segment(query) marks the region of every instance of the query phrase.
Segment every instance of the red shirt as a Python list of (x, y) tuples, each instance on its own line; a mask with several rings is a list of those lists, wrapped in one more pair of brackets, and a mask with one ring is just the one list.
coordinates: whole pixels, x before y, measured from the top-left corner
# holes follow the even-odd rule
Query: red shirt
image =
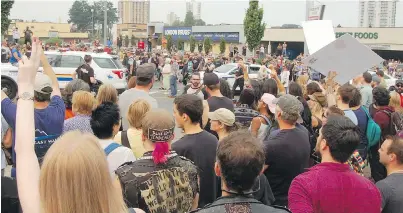
[(138, 49), (144, 49), (145, 47), (145, 43), (143, 41), (139, 41), (138, 44)]
[(111, 49), (108, 47), (104, 47), (104, 52), (108, 53), (106, 54), (111, 54)]
[(296, 177), (292, 182), (288, 193), (289, 209), (294, 213), (368, 213), (381, 213), (381, 195), (374, 183), (363, 177), (351, 171), (348, 165), (339, 163), (321, 163), (309, 169), (310, 170)]

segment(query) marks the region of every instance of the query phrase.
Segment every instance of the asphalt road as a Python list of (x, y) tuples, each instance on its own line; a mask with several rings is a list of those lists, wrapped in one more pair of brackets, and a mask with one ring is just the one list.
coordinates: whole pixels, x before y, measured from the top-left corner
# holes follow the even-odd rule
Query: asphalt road
[[(150, 92), (150, 95), (156, 99), (158, 103), (159, 108), (164, 109), (173, 114), (173, 110), (174, 104), (173, 105), (174, 98), (170, 98), (168, 97), (169, 93), (169, 91), (165, 91), (157, 89), (159, 88), (161, 84), (160, 82), (156, 82)], [(175, 130), (175, 137), (173, 141), (174, 142), (181, 138), (183, 135), (182, 130), (176, 127)], [(183, 93), (183, 88), (184, 88), (183, 84), (178, 84), (178, 92), (177, 94), (179, 95)]]

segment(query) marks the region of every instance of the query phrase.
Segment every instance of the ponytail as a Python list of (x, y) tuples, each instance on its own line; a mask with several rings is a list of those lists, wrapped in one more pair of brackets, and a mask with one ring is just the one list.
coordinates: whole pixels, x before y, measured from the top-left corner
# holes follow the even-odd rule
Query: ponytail
[(155, 148), (153, 152), (152, 153), (154, 163), (157, 164), (165, 163), (167, 160), (167, 159), (166, 155), (169, 154), (169, 146), (168, 142), (156, 142), (155, 144)]

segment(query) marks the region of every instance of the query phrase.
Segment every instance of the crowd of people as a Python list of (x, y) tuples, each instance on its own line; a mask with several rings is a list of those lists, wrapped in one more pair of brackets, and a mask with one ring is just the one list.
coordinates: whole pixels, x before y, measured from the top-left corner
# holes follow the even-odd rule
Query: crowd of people
[[(264, 212), (292, 212), (297, 213), (316, 212), (399, 213), (403, 207), (403, 80), (397, 80), (395, 86), (388, 88), (382, 83), (382, 69), (377, 72), (378, 82), (368, 71), (342, 86), (333, 80), (338, 72), (330, 72), (326, 78), (322, 75), (317, 78), (301, 64), (302, 55), (294, 61), (287, 61), (282, 55), (264, 58), (258, 79), (249, 79), (244, 58), (235, 56), (228, 59), (238, 63), (236, 86), (241, 88), (239, 99), (234, 100), (235, 91), (225, 79), (220, 79), (213, 71), (213, 57), (193, 54), (164, 56), (157, 53), (136, 58), (130, 51), (127, 61), (129, 73), (129, 89), (119, 95), (113, 86), (106, 84), (100, 86), (94, 97), (89, 82), (79, 78), (72, 80), (61, 92), (56, 76), (43, 53), (42, 43), (33, 37), (31, 57), (22, 56), (18, 62), (18, 96), (16, 101), (10, 100), (3, 91), (1, 97), (2, 129), (2, 206), (10, 212), (51, 213), (55, 212), (106, 213), (141, 212), (223, 212), (227, 213)], [(159, 79), (162, 89), (171, 89), (169, 96), (173, 98), (173, 112), (167, 112), (149, 92)], [(183, 136), (175, 140), (175, 127), (183, 130)], [(176, 94), (180, 81), (186, 85), (182, 94)], [(41, 63), (44, 73), (36, 73)]]

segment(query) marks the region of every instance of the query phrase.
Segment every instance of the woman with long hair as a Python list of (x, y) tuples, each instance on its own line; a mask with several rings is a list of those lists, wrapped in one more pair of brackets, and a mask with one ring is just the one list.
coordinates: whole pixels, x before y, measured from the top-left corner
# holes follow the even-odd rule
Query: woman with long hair
[(211, 125), (211, 130), (217, 132), (220, 141), (230, 134), (230, 133), (238, 130), (240, 125), (235, 122), (235, 116), (233, 112), (229, 110), (224, 108), (220, 108), (213, 112), (209, 112), (209, 117)]
[(142, 141), (142, 122), (145, 115), (151, 109), (151, 105), (147, 101), (143, 99), (139, 99), (132, 103), (129, 107), (127, 115), (128, 120), (129, 124), (129, 127), (127, 131), (122, 131), (117, 134), (114, 139), (117, 142), (124, 145), (132, 150), (136, 158), (142, 157), (145, 151)]
[(34, 105), (33, 98), (35, 77), (40, 64), (40, 58), (43, 53), (41, 43), (35, 37), (33, 41), (31, 58), (19, 62), (18, 85), (20, 98), (17, 103), (16, 124), (16, 169), (18, 174), (17, 185), (22, 211), (33, 213), (77, 212), (84, 213), (122, 213), (133, 212), (133, 210), (128, 210), (123, 200), (122, 195), (113, 184), (104, 152), (101, 148), (96, 137), (87, 133), (73, 132), (66, 133), (52, 145), (45, 156), (41, 169), (38, 162), (33, 142), (35, 138)]
[(228, 98), (232, 100), (233, 98), (233, 94), (228, 82), (225, 79), (221, 78), (220, 78), (220, 91), (223, 96)]
[(99, 87), (98, 93), (96, 97), (98, 105), (108, 102), (117, 104), (116, 103), (118, 102), (118, 93), (116, 89), (113, 85), (109, 84), (104, 84)]
[(190, 161), (183, 157), (178, 156), (177, 152), (171, 151), (171, 143), (174, 137), (175, 122), (172, 114), (164, 110), (154, 109), (146, 113), (142, 123), (142, 139), (143, 145), (146, 151), (142, 157), (136, 161), (125, 164), (116, 170), (122, 190), (124, 194), (126, 203), (130, 207), (140, 208), (147, 212), (158, 212), (163, 209), (167, 212), (171, 212), (184, 213), (197, 208), (198, 200), (198, 171), (196, 166)]
[(90, 122), (92, 111), (96, 106), (96, 101), (94, 97), (90, 92), (82, 91), (78, 91), (73, 94), (72, 105), (72, 110), (75, 116), (64, 121), (63, 133), (64, 132), (72, 131), (76, 130), (80, 130), (82, 132), (94, 133), (93, 132), (91, 128)]
[(269, 134), (270, 130), (270, 128), (272, 128), (275, 121), (274, 115), (275, 111), (276, 105), (272, 103), (275, 98), (275, 96), (271, 94), (265, 93), (260, 99), (258, 102), (258, 106), (257, 107), (259, 114), (260, 115), (252, 119), (251, 125), (249, 128), (253, 136), (257, 137), (258, 139), (262, 140)]

